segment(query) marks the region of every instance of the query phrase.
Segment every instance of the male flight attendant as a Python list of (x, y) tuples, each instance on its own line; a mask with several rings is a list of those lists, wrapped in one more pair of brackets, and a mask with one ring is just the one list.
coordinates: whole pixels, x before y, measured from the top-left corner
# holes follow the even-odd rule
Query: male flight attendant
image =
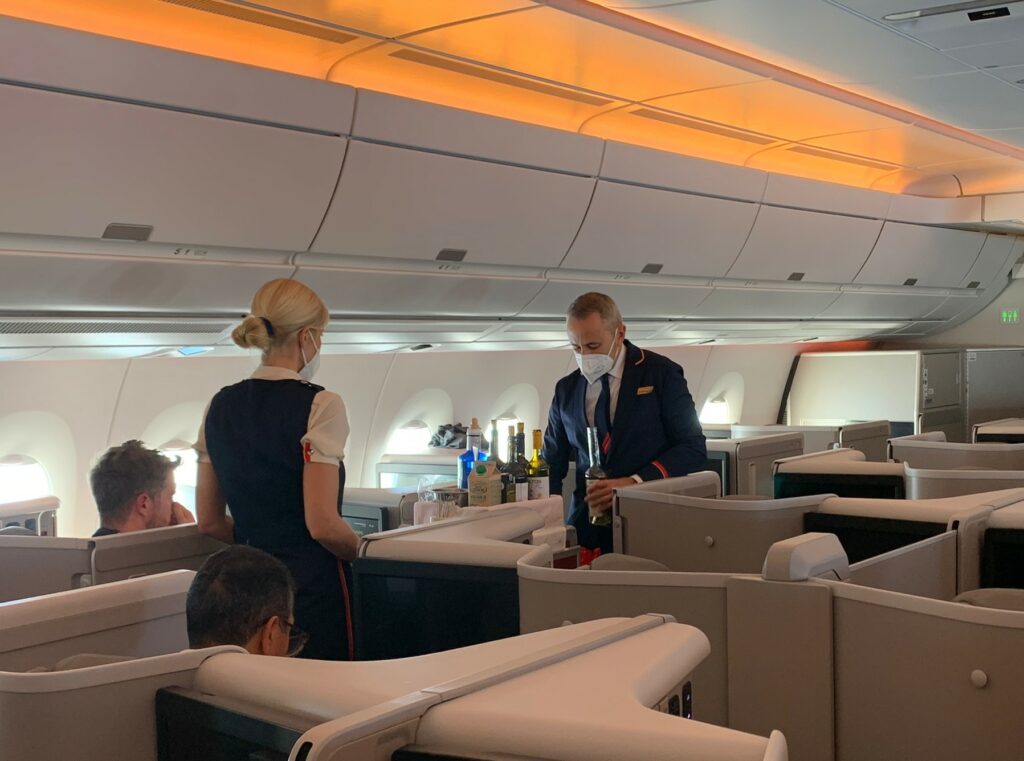
[[(591, 292), (578, 297), (567, 310), (566, 332), (580, 368), (558, 381), (550, 409), (543, 454), (551, 468), (551, 494), (561, 493), (571, 453), (575, 451), (576, 481), (568, 523), (576, 527), (580, 546), (608, 553), (612, 551), (612, 528), (607, 525), (592, 525), (589, 512), (608, 513), (615, 489), (645, 481), (681, 476), (703, 469), (707, 457), (705, 440), (681, 366), (663, 356), (639, 348), (625, 340), (626, 329), (615, 301), (603, 294)], [(589, 463), (587, 427), (597, 427), (603, 468), (609, 477), (586, 488), (584, 475)]]

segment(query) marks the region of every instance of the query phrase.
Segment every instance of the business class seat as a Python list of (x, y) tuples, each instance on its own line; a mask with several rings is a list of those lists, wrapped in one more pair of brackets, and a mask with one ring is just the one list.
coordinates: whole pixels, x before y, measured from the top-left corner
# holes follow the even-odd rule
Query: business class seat
[(850, 565), (834, 537), (820, 534), (778, 544), (770, 551), (761, 577), (736, 577), (729, 586), (729, 663), (743, 678), (730, 681), (730, 725), (753, 733), (761, 723), (772, 723), (786, 732), (794, 758), (926, 761), (972, 758), (1005, 761), (1018, 758), (1024, 735), (1017, 711), (1024, 694), (1024, 671), (1018, 654), (1024, 645), (1024, 612), (1018, 610), (1022, 593), (1017, 590), (958, 590), (956, 566), (966, 562), (950, 532)]
[[(334, 663), (254, 656), (232, 647), (178, 652), (107, 663), (85, 655), (76, 668), (38, 673), (0, 672), (0, 758), (74, 758), (80, 761), (104, 761), (112, 757), (156, 761), (159, 741), (162, 761), (194, 761), (201, 758), (239, 759), (287, 757), (290, 752), (311, 761), (351, 761), (417, 758), (420, 752), (446, 753), (464, 758), (523, 757), (571, 761), (582, 759), (689, 759), (709, 761), (787, 761), (785, 738), (777, 731), (758, 737), (679, 718), (688, 712), (693, 671), (708, 652), (707, 640), (699, 631), (662, 616), (646, 615), (587, 623), (442, 653), (395, 661)], [(38, 604), (14, 603), (15, 607), (35, 608), (35, 624), (58, 624), (64, 608), (79, 609), (89, 593), (118, 587), (114, 585), (55, 596), (44, 615)]]
[(136, 532), (89, 538), (74, 538), (43, 536), (33, 537), (0, 535), (0, 601), (16, 600), (174, 570), (197, 570), (208, 556), (225, 545), (200, 533), (195, 523)]
[(56, 517), (61, 504), (59, 499), (53, 495), (45, 497), (4, 503), (0, 504), (0, 535), (11, 535), (5, 529), (21, 527), (28, 530), (32, 535), (45, 536), (57, 536)]

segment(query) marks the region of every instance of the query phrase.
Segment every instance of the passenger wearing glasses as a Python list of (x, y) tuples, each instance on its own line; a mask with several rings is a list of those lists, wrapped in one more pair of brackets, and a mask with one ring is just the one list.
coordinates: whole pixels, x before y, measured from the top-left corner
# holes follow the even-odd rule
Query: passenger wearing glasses
[(227, 645), (239, 645), (252, 654), (293, 657), (301, 652), (309, 636), (294, 624), (294, 586), (290, 573), (283, 563), (267, 553), (249, 546), (235, 545), (212, 554), (200, 568), (188, 591), (186, 606), (187, 626), (190, 648), (200, 648)]

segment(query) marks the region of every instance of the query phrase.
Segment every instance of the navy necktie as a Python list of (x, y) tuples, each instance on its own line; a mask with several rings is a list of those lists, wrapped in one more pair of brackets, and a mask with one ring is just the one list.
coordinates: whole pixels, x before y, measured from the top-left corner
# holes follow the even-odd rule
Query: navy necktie
[(611, 397), (609, 376), (607, 373), (601, 377), (601, 391), (599, 395), (595, 412), (595, 424), (598, 430), (598, 438), (603, 458), (607, 456), (610, 446), (612, 428), (610, 406)]

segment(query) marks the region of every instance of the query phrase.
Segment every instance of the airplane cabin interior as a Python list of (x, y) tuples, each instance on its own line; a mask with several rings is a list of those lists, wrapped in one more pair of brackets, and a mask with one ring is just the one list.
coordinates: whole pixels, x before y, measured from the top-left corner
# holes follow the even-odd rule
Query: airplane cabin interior
[(171, 761), (1017, 761), (1024, 740), (1024, 383), (1024, 1), (886, 0), (0, 0), (0, 759)]

